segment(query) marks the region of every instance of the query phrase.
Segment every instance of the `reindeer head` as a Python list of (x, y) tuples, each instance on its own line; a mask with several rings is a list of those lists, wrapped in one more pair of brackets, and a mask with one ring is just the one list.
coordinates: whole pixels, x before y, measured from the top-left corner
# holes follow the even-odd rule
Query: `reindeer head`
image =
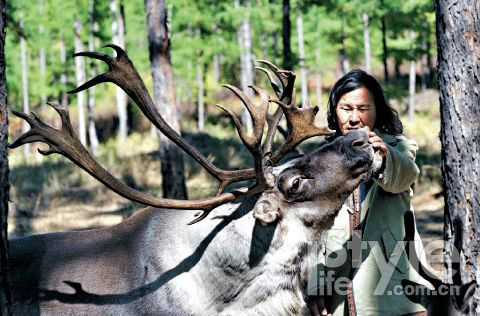
[(292, 160), (274, 169), (275, 184), (273, 188), (264, 192), (257, 202), (253, 214), (262, 224), (271, 223), (278, 219), (283, 218), (286, 214), (293, 213), (301, 217), (302, 221), (308, 226), (318, 223), (326, 216), (333, 215), (340, 209), (345, 198), (363, 181), (367, 180), (375, 169), (373, 148), (368, 144), (368, 132), (365, 128), (350, 133), (322, 146), (309, 154)]

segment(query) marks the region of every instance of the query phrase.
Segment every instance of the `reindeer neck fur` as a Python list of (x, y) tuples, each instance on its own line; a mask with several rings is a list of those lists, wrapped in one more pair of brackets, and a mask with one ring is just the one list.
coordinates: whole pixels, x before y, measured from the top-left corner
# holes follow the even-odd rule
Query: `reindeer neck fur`
[[(211, 252), (207, 255), (209, 259), (207, 264), (216, 265), (218, 269), (213, 277), (215, 286), (212, 298), (213, 305), (223, 302), (224, 312), (233, 313), (251, 309), (253, 314), (303, 314), (306, 310), (304, 295), (309, 269), (315, 264), (322, 239), (322, 232), (332, 226), (336, 212), (320, 207), (317, 201), (303, 202), (301, 207), (297, 206), (290, 208), (286, 204), (285, 213), (281, 219), (274, 223), (264, 226), (249, 213), (234, 221), (224, 229), (226, 235), (235, 240), (235, 247), (226, 247), (222, 236), (217, 236), (220, 243), (217, 247), (212, 247)], [(204, 282), (209, 283), (212, 278), (211, 272), (206, 278)], [(222, 286), (218, 287), (221, 282)]]

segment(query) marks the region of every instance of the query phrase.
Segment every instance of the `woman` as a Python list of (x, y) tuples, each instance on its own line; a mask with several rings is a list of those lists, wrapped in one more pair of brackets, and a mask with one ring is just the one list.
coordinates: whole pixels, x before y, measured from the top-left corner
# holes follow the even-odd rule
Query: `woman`
[(426, 311), (421, 305), (413, 303), (403, 293), (400, 281), (406, 279), (425, 284), (424, 280), (411, 267), (400, 243), (404, 238), (403, 213), (410, 208), (410, 200), (413, 192), (411, 188), (420, 170), (414, 162), (417, 146), (415, 142), (407, 139), (402, 135), (403, 127), (396, 111), (387, 104), (381, 86), (374, 78), (363, 71), (356, 69), (343, 76), (334, 86), (329, 95), (328, 123), (330, 128), (336, 131), (334, 137), (346, 134), (352, 130), (360, 128), (369, 128), (369, 141), (374, 149), (383, 159), (382, 165), (370, 181), (362, 184), (345, 202), (332, 228), (325, 237), (325, 245), (318, 268), (318, 280), (320, 284), (320, 295), (325, 297), (326, 312), (336, 315), (413, 315)]

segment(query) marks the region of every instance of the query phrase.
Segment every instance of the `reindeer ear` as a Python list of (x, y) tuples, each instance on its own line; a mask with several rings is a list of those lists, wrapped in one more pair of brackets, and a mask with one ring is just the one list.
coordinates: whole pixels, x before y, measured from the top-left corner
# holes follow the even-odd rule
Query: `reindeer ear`
[(280, 218), (281, 214), (279, 205), (278, 198), (275, 194), (263, 194), (260, 198), (255, 205), (253, 209), (253, 217), (260, 221), (262, 225), (266, 225), (275, 221)]
[(459, 310), (464, 311), (469, 304), (469, 303), (475, 292), (476, 288), (476, 281), (474, 280), (470, 282), (461, 286), (460, 289), (458, 296), (456, 297), (457, 303)]

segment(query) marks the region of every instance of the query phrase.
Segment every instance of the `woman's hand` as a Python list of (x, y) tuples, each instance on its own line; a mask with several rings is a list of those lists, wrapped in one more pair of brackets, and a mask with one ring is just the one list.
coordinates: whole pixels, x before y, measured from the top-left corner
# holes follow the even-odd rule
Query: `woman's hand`
[(369, 142), (372, 146), (374, 150), (374, 151), (378, 151), (378, 152), (382, 158), (386, 157), (388, 150), (387, 152), (387, 147), (383, 140), (372, 131), (370, 131), (369, 134)]

